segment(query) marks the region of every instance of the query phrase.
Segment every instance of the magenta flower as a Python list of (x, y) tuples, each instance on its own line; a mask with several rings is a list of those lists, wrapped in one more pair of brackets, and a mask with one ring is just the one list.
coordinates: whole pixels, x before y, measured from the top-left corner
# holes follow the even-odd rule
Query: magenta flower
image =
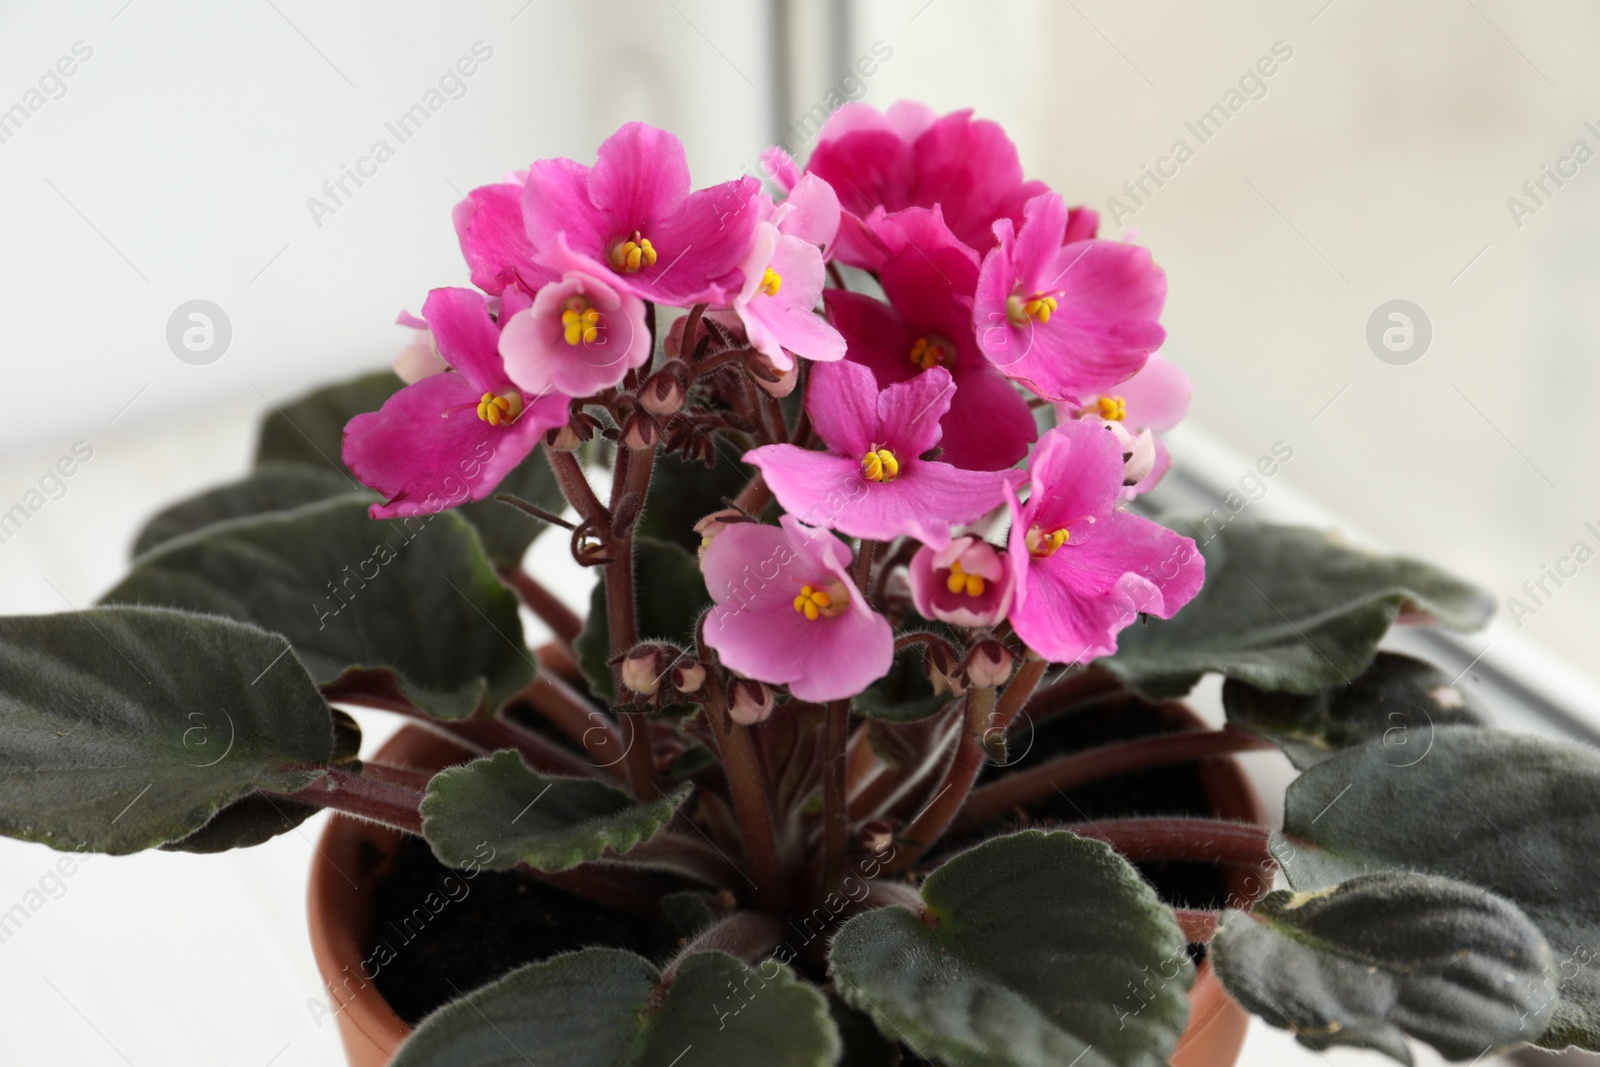
[(845, 104), (824, 126), (806, 168), (833, 186), (846, 213), (835, 255), (842, 262), (873, 269), (872, 242), (864, 224), (877, 208), (890, 213), (914, 206), (928, 208), (942, 204), (949, 227), (957, 238), (979, 252), (992, 246), (991, 226), (1000, 218), (1021, 221), (1024, 203), (1048, 188), (1041, 182), (1025, 182), (1015, 146), (996, 122), (972, 119), (970, 109), (939, 117), (925, 105), (901, 100), (884, 113), (862, 103)]
[(809, 176), (802, 178), (784, 202), (774, 208), (763, 194), (760, 212), (763, 218), (756, 226), (750, 247), (741, 263), (745, 283), (731, 302), (751, 345), (781, 371), (794, 366), (791, 354), (815, 361), (835, 361), (845, 356), (845, 341), (835, 329), (814, 312), (825, 285), (825, 263), (822, 249), (832, 242), (839, 225), (839, 206), (832, 189), (819, 179)]
[(948, 372), (937, 367), (880, 391), (867, 367), (847, 361), (814, 366), (805, 406), (826, 453), (785, 444), (767, 445), (745, 453), (744, 461), (759, 468), (782, 508), (811, 522), (858, 538), (888, 540), (905, 534), (938, 549), (950, 542), (950, 525), (974, 521), (1005, 500), (1004, 487), (1021, 473), (964, 470), (941, 461), (920, 458), (940, 441), (940, 423), (956, 390)]
[(943, 223), (939, 209), (912, 208), (877, 220), (885, 250), (894, 252), (879, 265), (879, 277), (890, 303), (840, 289), (830, 289), (824, 294), (829, 316), (847, 342), (847, 359), (870, 367), (880, 387), (906, 381), (937, 365), (948, 371), (957, 387), (942, 422), (943, 461), (970, 470), (1002, 470), (1023, 459), (1038, 433), (1032, 411), (1012, 383), (980, 353), (972, 328), (972, 294), (978, 279), (977, 256), (954, 237)]
[(521, 205), (527, 236), (542, 257), (560, 255), (557, 271), (573, 269), (569, 253), (588, 261), (580, 268), (616, 288), (649, 300), (680, 306), (703, 302), (727, 304), (745, 280), (738, 265), (749, 248), (757, 216), (758, 180), (749, 177), (693, 192), (683, 146), (672, 134), (638, 122), (624, 125), (601, 145), (594, 168), (566, 159), (543, 160), (530, 167)]
[(1008, 218), (994, 224), (999, 245), (984, 258), (976, 291), (974, 312), (979, 345), (993, 364), (1043, 397), (1079, 403), (1136, 373), (1166, 336), (1158, 320), (1166, 296), (1166, 278), (1145, 249), (1118, 242), (1087, 239), (1065, 244), (1069, 212), (1060, 197), (1052, 194), (1029, 200), (1023, 225), (1016, 232)]
[[(1142, 370), (1107, 392), (1089, 399), (1081, 408), (1071, 404), (1056, 404), (1058, 420), (1077, 418), (1118, 423), (1126, 432), (1122, 436), (1139, 437), (1164, 433), (1176, 426), (1186, 415), (1192, 392), (1192, 382), (1181, 368), (1157, 355), (1152, 355)], [(1153, 488), (1171, 466), (1170, 451), (1158, 436), (1151, 441), (1150, 469), (1131, 486), (1126, 486), (1122, 495), (1129, 499)]]
[(523, 392), (539, 397), (554, 391), (572, 397), (586, 397), (619, 383), (629, 371), (650, 361), (651, 343), (643, 301), (626, 289), (616, 289), (605, 281), (578, 270), (567, 270), (559, 280), (540, 288), (529, 307), (507, 318), (499, 342), (506, 373)]
[(1151, 521), (1117, 508), (1123, 480), (1123, 460), (1112, 435), (1086, 421), (1068, 422), (1043, 435), (1029, 464), (1030, 499), (1021, 505), (1008, 485), (1013, 518), (1008, 553), (1014, 574), (1015, 595), (1008, 619), (1027, 646), (1052, 662), (1081, 663), (1116, 651), (1116, 634), (1144, 613), (1168, 619), (1197, 594), (1204, 580), (1204, 562), (1193, 541)]
[(508, 285), (518, 284), (531, 293), (554, 277), (536, 263), (534, 247), (525, 230), (521, 204), (524, 193), (525, 172), (509, 174), (505, 181), (473, 189), (451, 212), (462, 253), (470, 269), (472, 283), (490, 294), (500, 295)]
[(716, 651), (724, 665), (742, 676), (786, 686), (800, 700), (823, 702), (853, 696), (887, 673), (892, 663), (894, 639), (889, 623), (874, 611), (856, 589), (850, 576), (851, 551), (836, 537), (784, 515), (778, 527), (745, 522), (725, 527), (704, 550), (702, 565), (708, 589), (715, 602), (703, 628), (706, 642)]
[(990, 627), (1005, 619), (1012, 600), (1014, 585), (1012, 570), (1004, 555), (986, 542), (973, 537), (959, 537), (938, 551), (922, 546), (913, 557), (909, 569), (911, 591), (918, 613), (925, 617), (971, 628)]
[[(355, 416), (346, 426), (342, 452), (345, 463), (363, 483), (383, 494), (387, 500), (369, 509), (375, 519), (432, 513), (489, 496), (503, 479), (536, 446), (545, 432), (568, 422), (568, 402), (566, 396), (526, 397), (505, 373), (497, 350), (500, 330), (482, 294), (465, 288), (442, 288), (431, 291), (423, 307), (423, 318), (451, 371), (426, 376), (389, 397), (380, 410)], [(511, 314), (528, 298), (515, 287), (506, 290), (501, 315)]]

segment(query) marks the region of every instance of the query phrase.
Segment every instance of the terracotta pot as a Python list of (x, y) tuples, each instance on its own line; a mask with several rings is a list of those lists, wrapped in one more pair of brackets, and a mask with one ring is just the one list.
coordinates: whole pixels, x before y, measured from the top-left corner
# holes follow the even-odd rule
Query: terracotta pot
[[(374, 885), (388, 872), (404, 835), (396, 831), (335, 813), (326, 824), (311, 871), (308, 906), (312, 945), (351, 1067), (386, 1067), (411, 1031), (371, 983), (363, 978), (361, 964), (370, 951), (369, 906)], [(1231, 1067), (1242, 1051), (1248, 1019), (1246, 1012), (1227, 996), (1207, 961), (1200, 967), (1190, 994), (1190, 1020), (1170, 1061), (1172, 1067)], [(1200, 763), (1198, 771), (1216, 817), (1266, 824), (1262, 803), (1238, 764), (1230, 758)], [(379, 750), (376, 757), (386, 763), (432, 772), (470, 757), (470, 753), (446, 738), (417, 726), (407, 725)], [(1231, 897), (1249, 897), (1249, 871), (1230, 870), (1224, 878)], [(1182, 705), (1169, 703), (1161, 708), (1170, 723), (1199, 727), (1201, 721)]]

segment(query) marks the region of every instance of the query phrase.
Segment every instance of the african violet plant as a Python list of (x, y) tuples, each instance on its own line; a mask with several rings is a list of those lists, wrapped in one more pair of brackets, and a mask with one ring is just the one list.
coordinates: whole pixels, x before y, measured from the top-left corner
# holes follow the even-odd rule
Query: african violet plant
[[(781, 200), (750, 177), (692, 192), (682, 146), (669, 133), (632, 123), (603, 143), (594, 167), (552, 159), (472, 192), (453, 214), (474, 287), (430, 292), (395, 371), (319, 391), (267, 420), (252, 475), (163, 512), (140, 535), (131, 574), (92, 610), (0, 620), (0, 829), (59, 849), (216, 851), (261, 842), (325, 807), (421, 835), (444, 865), (507, 868), (619, 912), (695, 915), (696, 931), (670, 959), (592, 947), (529, 963), (433, 1012), (399, 1054), (400, 1065), (505, 1063), (506, 1043), (584, 1064), (790, 1064), (931, 1062), (948, 1065), (1164, 1065), (1185, 1025), (1195, 958), (1207, 957), (1233, 997), (1312, 1047), (1363, 1045), (1409, 1063), (1408, 1035), (1460, 1060), (1522, 1042), (1600, 1048), (1600, 759), (1583, 748), (1492, 732), (1459, 679), (1377, 646), (1398, 616), (1470, 630), (1489, 615), (1485, 596), (1424, 564), (1359, 552), (1319, 533), (1235, 519), (1155, 522), (1141, 498), (1169, 465), (1160, 437), (1186, 410), (1188, 379), (1158, 356), (1166, 278), (1141, 247), (1096, 237), (1096, 214), (1023, 177), (1014, 148), (995, 124), (902, 103), (885, 114), (850, 104), (831, 121), (804, 170), (777, 151), (763, 158)], [(1192, 817), (1038, 821), (1041, 801), (1086, 783), (1271, 744), (1303, 773), (1288, 791), (1283, 831)], [(1028, 759), (1018, 736), (1097, 708), (1180, 697), (1208, 672), (1223, 674), (1227, 724)], [(397, 712), (480, 754), (432, 776), (356, 757), (360, 732), (338, 703)], [(1132, 862), (1160, 859), (1254, 867), (1254, 889), (1202, 908), (1160, 899)], [(550, 525), (569, 531), (572, 557), (601, 576), (586, 620), (568, 611), (520, 562), (534, 535)], [(555, 633), (537, 668), (523, 636), (519, 602)]]

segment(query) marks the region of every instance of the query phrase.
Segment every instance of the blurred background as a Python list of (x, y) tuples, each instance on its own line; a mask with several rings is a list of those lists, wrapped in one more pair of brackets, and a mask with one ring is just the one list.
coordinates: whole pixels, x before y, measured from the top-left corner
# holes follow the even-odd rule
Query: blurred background
[[(134, 533), (160, 505), (246, 471), (259, 414), (317, 385), (388, 363), (405, 338), (392, 319), (435, 286), (467, 283), (448, 215), (465, 191), (540, 157), (591, 159), (602, 137), (631, 118), (671, 128), (685, 140), (697, 186), (737, 176), (774, 140), (803, 157), (821, 121), (847, 99), (884, 107), (904, 96), (998, 120), (1018, 143), (1027, 174), (1102, 212), (1102, 234), (1145, 243), (1170, 276), (1166, 356), (1186, 367), (1197, 386), (1189, 423), (1172, 437), (1180, 468), (1215, 488), (1235, 487), (1263, 517), (1313, 515), (1390, 549), (1436, 560), (1496, 592), (1503, 621), (1469, 649), (1505, 669), (1559, 680), (1568, 712), (1582, 719), (1600, 621), (1600, 373), (1595, 284), (1600, 275), (1600, 10), (1577, 0), (1404, 0), (1230, 0), (1220, 3), (987, 0), (485, 0), (472, 4), (284, 1), (102, 0), (44, 5), (0, 4), (0, 316), (0, 514), (21, 503), (27, 519), (0, 525), (0, 612), (50, 612), (88, 604), (121, 574)], [(321, 994), (303, 934), (302, 885), (317, 823), (227, 861), (164, 855), (92, 861), (0, 948), (9, 1024), (0, 1028), (0, 1063), (340, 1064), (334, 1027), (310, 1006)], [(0, 910), (34, 886), (53, 857), (40, 847), (0, 841)], [(1279, 1032), (1257, 1028), (1246, 1064), (1319, 1062)], [(1271, 482), (1240, 481), (1280, 441), (1294, 456)]]

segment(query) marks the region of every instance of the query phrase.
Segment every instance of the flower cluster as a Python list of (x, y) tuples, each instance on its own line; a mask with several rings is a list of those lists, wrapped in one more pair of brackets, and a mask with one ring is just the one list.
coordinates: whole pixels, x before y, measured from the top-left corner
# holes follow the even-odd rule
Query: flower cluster
[[(537, 445), (570, 450), (600, 431), (628, 450), (665, 448), (713, 460), (716, 439), (737, 442), (755, 477), (734, 508), (703, 520), (702, 569), (715, 605), (702, 623), (703, 642), (751, 693), (729, 703), (737, 719), (759, 719), (773, 707), (761, 685), (786, 686), (796, 699), (821, 703), (853, 697), (890, 670), (899, 630), (937, 620), (964, 662), (929, 665), (936, 684), (996, 686), (1009, 677), (1012, 650), (1052, 662), (1082, 663), (1115, 651), (1118, 631), (1145, 614), (1168, 618), (1199, 591), (1204, 564), (1191, 541), (1125, 509), (1128, 500), (1154, 485), (1170, 462), (1159, 437), (1185, 414), (1190, 385), (1180, 369), (1151, 354), (1164, 342), (1165, 275), (1142, 247), (1096, 237), (1098, 217), (1023, 174), (1016, 149), (997, 124), (901, 102), (884, 113), (853, 103), (832, 117), (804, 169), (775, 148), (765, 157), (780, 200), (750, 177), (693, 191), (683, 148), (672, 134), (635, 122), (602, 144), (594, 166), (548, 159), (471, 193), (453, 215), (474, 288), (436, 289), (404, 324), (420, 332), (395, 365), (409, 386), (348, 426), (343, 453), (350, 468), (385, 497), (374, 517), (412, 515), (465, 502), (436, 491), (447, 482), (482, 500)], [(657, 315), (685, 309), (657, 338)]]

